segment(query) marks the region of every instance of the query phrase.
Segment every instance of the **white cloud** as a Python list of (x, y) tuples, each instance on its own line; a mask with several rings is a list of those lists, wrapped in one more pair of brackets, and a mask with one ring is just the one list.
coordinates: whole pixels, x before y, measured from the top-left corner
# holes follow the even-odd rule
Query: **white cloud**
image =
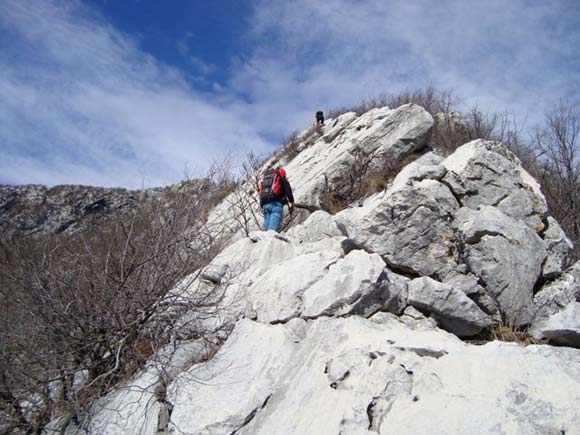
[(434, 2), (430, 0), (361, 0), (354, 3), (348, 0), (328, 0), (324, 2), (314, 2), (307, 0), (281, 1), (259, 0), (253, 22), (253, 36), (258, 45), (252, 56), (241, 64), (231, 86), (250, 92), (257, 106), (276, 104), (278, 112), (296, 109), (313, 111), (315, 107), (331, 107), (354, 103), (368, 96), (432, 85), (441, 89), (452, 89), (469, 104), (477, 103), (485, 108), (514, 111), (524, 118), (539, 119), (538, 111), (556, 99), (568, 96), (579, 98), (580, 55), (577, 49), (580, 43), (580, 29), (577, 25), (580, 14), (580, 7), (572, 0), (535, 2), (524, 0), (448, 0)]
[(193, 91), (180, 72), (162, 64), (138, 49), (131, 39), (107, 24), (91, 10), (76, 2), (3, 0), (0, 4), (0, 31), (11, 38), (3, 43), (0, 58), (0, 141), (0, 179), (16, 183), (80, 183), (137, 187), (170, 183), (183, 178), (185, 166), (201, 171), (230, 149), (254, 148), (263, 150), (267, 145), (255, 129), (240, 115), (231, 109), (231, 102), (211, 100), (208, 96)]
[(209, 92), (194, 91), (184, 77), (192, 72), (177, 71), (142, 51), (133, 38), (117, 30), (79, 0), (0, 0), (0, 182), (83, 183), (137, 187), (178, 181), (186, 165), (201, 170), (215, 157), (247, 146), (259, 151), (268, 147), (264, 138), (277, 138), (311, 122), (315, 110), (354, 104), (380, 93), (429, 86), (453, 90), (470, 104), (477, 102), (484, 108), (513, 111), (535, 122), (553, 100), (563, 97), (580, 98), (580, 30), (577, 25), (580, 7), (575, 0), (486, 0), (413, 0), (326, 0), (322, 3), (308, 0), (254, 0), (254, 14), (250, 17), (245, 54), (231, 61), (228, 82), (212, 83), (209, 75), (218, 67), (190, 54), (187, 43), (193, 32), (176, 43), (182, 55), (189, 56)]

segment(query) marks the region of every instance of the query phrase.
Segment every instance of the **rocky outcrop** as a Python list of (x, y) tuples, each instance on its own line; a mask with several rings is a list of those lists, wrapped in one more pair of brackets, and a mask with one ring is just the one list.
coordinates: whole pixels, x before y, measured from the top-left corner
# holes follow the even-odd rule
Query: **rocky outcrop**
[(472, 336), (491, 325), (491, 318), (479, 308), (473, 300), (460, 290), (455, 289), (447, 284), (437, 282), (427, 277), (422, 277), (411, 281), (408, 288), (408, 303), (412, 306), (433, 315), (443, 328), (461, 337), (466, 336)]
[(534, 296), (534, 322), (538, 322), (544, 320), (563, 309), (572, 302), (576, 301), (580, 301), (580, 262), (577, 262), (556, 280), (548, 283)]
[(495, 207), (481, 206), (477, 211), (466, 207), (459, 210), (456, 216), (456, 225), (463, 242), (463, 257), (470, 270), (480, 279), (489, 295), (496, 300), (501, 311), (511, 324), (526, 324), (530, 322), (532, 314), (532, 299), (534, 286), (542, 271), (542, 265), (546, 257), (546, 249), (543, 241), (533, 230), (505, 214)]
[[(290, 160), (284, 152), (274, 155), (264, 166), (284, 165), (293, 189), (296, 202), (317, 208), (321, 207), (321, 199), (326, 194), (344, 195), (353, 190), (356, 182), (363, 176), (362, 168), (353, 172), (353, 167), (359, 167), (363, 159), (365, 168), (383, 165), (385, 161), (396, 161), (407, 155), (424, 149), (428, 146), (433, 124), (432, 116), (420, 106), (408, 104), (392, 110), (387, 107), (373, 109), (359, 117), (352, 113), (343, 114), (336, 119), (329, 119), (324, 127), (320, 127), (319, 132), (313, 127), (297, 137), (297, 141), (302, 140), (295, 150), (300, 153)], [(234, 239), (246, 236), (251, 232), (261, 229), (260, 211), (255, 200), (248, 200), (248, 196), (255, 195), (255, 187), (245, 183), (241, 188), (230, 195), (210, 213), (207, 225), (215, 235)]]
[[(298, 201), (318, 207), (325, 192), (344, 189), (355, 150), (398, 158), (422, 149), (423, 155), (400, 171), (385, 190), (353, 202), (350, 207), (333, 215), (318, 210), (282, 234), (258, 231), (257, 210), (250, 204), (246, 210), (252, 219), (230, 220), (226, 233), (232, 242), (180, 292), (198, 294), (200, 288), (213, 288), (224, 297), (212, 311), (219, 314), (219, 322), (201, 310), (185, 315), (184, 322), (204, 322), (224, 344), (208, 361), (194, 360), (170, 377), (164, 398), (147, 394), (130, 409), (136, 420), (115, 421), (115, 426), (141, 423), (142, 434), (315, 434), (454, 434), (465, 433), (578, 434), (580, 387), (580, 349), (495, 342), (476, 346), (460, 339), (481, 333), (497, 322), (524, 327), (530, 323), (537, 338), (568, 346), (578, 346), (578, 264), (567, 270), (570, 243), (554, 220), (547, 216), (546, 202), (537, 184), (503, 144), (480, 140), (468, 143), (446, 158), (425, 151), (433, 122), (429, 115), (418, 106), (408, 105), (395, 110), (377, 108), (360, 117), (346, 113), (317, 132), (310, 130), (298, 136), (297, 157), (284, 163)], [(109, 413), (105, 399), (94, 406), (93, 433), (118, 433), (106, 423)], [(243, 193), (235, 191), (211, 212), (207, 226), (217, 225), (233, 210), (231, 201)], [(128, 384), (141, 386), (143, 372)], [(157, 429), (150, 422), (150, 414), (159, 416)], [(69, 424), (66, 435), (81, 429)]]
[(556, 344), (580, 348), (580, 302), (573, 301), (566, 305), (564, 309), (553, 314), (546, 319), (535, 323), (530, 330), (530, 334), (536, 338), (541, 339), (546, 339)]
[(515, 155), (499, 142), (480, 140), (475, 140), (459, 148), (443, 162), (447, 171), (443, 180), (451, 189), (458, 198), (462, 205), (474, 209), (482, 205), (492, 206), (516, 220), (525, 222), (530, 228), (539, 232), (543, 229), (543, 219), (547, 211), (546, 201), (537, 182), (523, 168)]
[(51, 188), (35, 185), (25, 186), (0, 186), (0, 232), (2, 239), (7, 239), (23, 237), (36, 237), (62, 233), (71, 234), (87, 228), (99, 221), (110, 219), (124, 214), (133, 209), (140, 196), (139, 192), (122, 189), (116, 189), (81, 186), (57, 186)]

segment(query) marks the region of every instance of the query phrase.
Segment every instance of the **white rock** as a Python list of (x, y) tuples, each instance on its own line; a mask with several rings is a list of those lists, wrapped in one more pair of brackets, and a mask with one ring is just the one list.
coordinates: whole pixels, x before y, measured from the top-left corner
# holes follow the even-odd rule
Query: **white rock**
[(536, 338), (541, 339), (547, 339), (556, 344), (580, 348), (580, 303), (575, 301), (569, 303), (564, 309), (552, 315), (548, 319), (535, 323), (530, 329), (530, 334)]
[(444, 178), (445, 182), (461, 200), (462, 205), (475, 209), (481, 205), (495, 206), (507, 215), (515, 219), (524, 221), (534, 230), (543, 228), (542, 219), (547, 211), (546, 201), (537, 182), (523, 168), (517, 158), (502, 143), (478, 139), (460, 147), (443, 162), (448, 172)]
[(286, 232), (287, 236), (300, 242), (313, 242), (332, 237), (340, 237), (345, 235), (338, 226), (333, 216), (326, 212), (319, 209), (310, 215), (305, 222), (292, 228)]
[(312, 318), (327, 314), (347, 314), (355, 308), (357, 302), (374, 291), (378, 291), (377, 286), (386, 263), (376, 254), (369, 254), (360, 250), (355, 250), (329, 267), (327, 274), (317, 281), (304, 292), (303, 299), (303, 308), (302, 315), (307, 318)]
[(274, 326), (257, 323), (249, 320), (241, 320), (236, 326), (227, 342), (209, 362), (194, 366), (175, 379), (169, 390), (168, 399), (173, 405), (171, 419), (170, 432), (176, 434), (220, 435), (233, 433), (242, 426), (251, 415), (266, 403), (288, 362), (295, 352), (295, 345), (290, 332), (280, 325)]
[(543, 267), (543, 275), (547, 278), (552, 278), (561, 274), (568, 265), (570, 255), (573, 249), (573, 245), (571, 241), (566, 235), (556, 220), (550, 216), (547, 219), (548, 226), (544, 232), (543, 237), (547, 247), (548, 255)]
[[(578, 375), (580, 351), (570, 349), (565, 365), (573, 367), (562, 367), (562, 351), (545, 346), (532, 346), (524, 347), (506, 343), (495, 342), (482, 346), (466, 346), (463, 351), (451, 353), (436, 359), (425, 359), (422, 367), (414, 372), (411, 394), (396, 397), (382, 419), (379, 432), (383, 435), (408, 434), (418, 435), (495, 434), (515, 434), (537, 435), (580, 434), (580, 411), (577, 405), (580, 395), (580, 383)], [(577, 376), (571, 376), (568, 372), (575, 372)]]
[(481, 281), (486, 290), (498, 304), (501, 311), (511, 324), (528, 324), (532, 316), (532, 298), (534, 285), (541, 273), (542, 264), (547, 255), (543, 242), (533, 230), (501, 212), (498, 208), (487, 206), (481, 206), (478, 211), (464, 207), (457, 212), (455, 222), (465, 244), (464, 251), (464, 260), (471, 270)]
[(408, 286), (408, 301), (410, 305), (433, 314), (433, 316), (438, 322), (442, 328), (451, 332), (459, 336), (471, 336), (476, 334), (485, 328), (491, 326), (491, 319), (464, 293), (460, 290), (457, 290), (446, 284), (438, 282), (428, 277), (423, 277), (411, 280)]
[(388, 391), (395, 395), (408, 390), (408, 370), (413, 370), (422, 360), (418, 353), (440, 355), (460, 349), (464, 346), (457, 338), (441, 331), (411, 331), (394, 318), (390, 324), (379, 324), (357, 317), (336, 319), (320, 319), (312, 322), (306, 338), (302, 341), (287, 368), (280, 376), (280, 383), (265, 407), (257, 413), (250, 423), (236, 434), (243, 435), (286, 435), (290, 434), (333, 435), (340, 433), (366, 434), (370, 425), (367, 410), (374, 397), (380, 394), (390, 382)]

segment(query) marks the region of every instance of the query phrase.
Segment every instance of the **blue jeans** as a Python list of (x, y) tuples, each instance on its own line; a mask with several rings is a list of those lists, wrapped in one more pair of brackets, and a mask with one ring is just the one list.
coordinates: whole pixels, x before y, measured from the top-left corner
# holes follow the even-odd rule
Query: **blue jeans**
[(264, 230), (273, 230), (279, 232), (282, 226), (283, 212), (284, 205), (281, 202), (276, 201), (265, 204), (263, 207), (264, 221)]

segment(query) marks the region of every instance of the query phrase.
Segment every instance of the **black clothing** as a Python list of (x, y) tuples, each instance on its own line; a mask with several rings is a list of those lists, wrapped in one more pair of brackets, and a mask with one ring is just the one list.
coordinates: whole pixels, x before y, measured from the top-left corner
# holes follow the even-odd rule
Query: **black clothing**
[(282, 185), (282, 194), (278, 197), (272, 199), (268, 201), (264, 201), (261, 197), (260, 201), (260, 205), (262, 208), (265, 204), (276, 201), (280, 202), (284, 205), (290, 203), (294, 203), (294, 199), (292, 191), (290, 184), (286, 178), (287, 177), (280, 177)]
[(317, 124), (324, 124), (324, 116), (322, 111), (318, 111), (316, 114), (316, 120)]

